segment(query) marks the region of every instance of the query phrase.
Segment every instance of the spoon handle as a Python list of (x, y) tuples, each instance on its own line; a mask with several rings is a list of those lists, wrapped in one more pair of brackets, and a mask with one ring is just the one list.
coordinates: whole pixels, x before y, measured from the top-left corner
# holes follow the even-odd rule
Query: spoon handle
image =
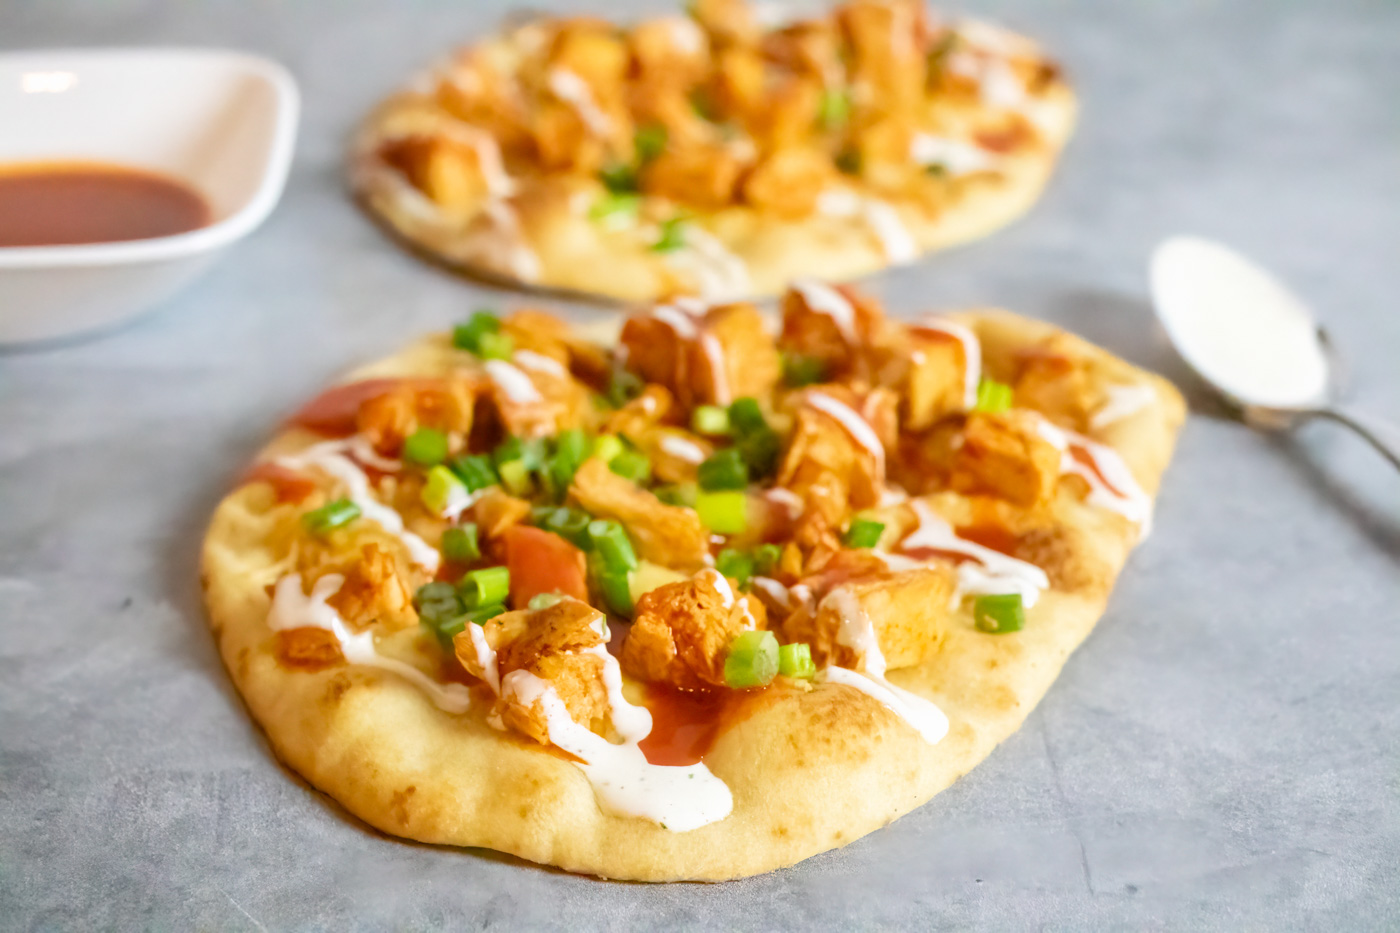
[(1400, 430), (1394, 425), (1349, 409), (1334, 406), (1321, 408), (1316, 411), (1317, 416), (1328, 418), (1349, 427), (1368, 441), (1399, 470), (1400, 468)]

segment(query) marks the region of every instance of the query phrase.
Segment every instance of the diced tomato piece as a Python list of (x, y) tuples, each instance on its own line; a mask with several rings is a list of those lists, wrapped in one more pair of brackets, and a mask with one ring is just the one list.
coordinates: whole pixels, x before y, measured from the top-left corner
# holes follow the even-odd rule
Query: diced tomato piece
[(523, 609), (534, 596), (543, 593), (558, 593), (587, 601), (586, 562), (582, 551), (557, 534), (526, 525), (513, 525), (503, 533), (507, 567), (510, 573), (510, 602), (513, 609)]
[(335, 386), (327, 390), (306, 404), (288, 419), (288, 423), (302, 427), (330, 436), (346, 436), (356, 432), (356, 421), (360, 407), (365, 401), (387, 393), (408, 380), (401, 378), (376, 378)]

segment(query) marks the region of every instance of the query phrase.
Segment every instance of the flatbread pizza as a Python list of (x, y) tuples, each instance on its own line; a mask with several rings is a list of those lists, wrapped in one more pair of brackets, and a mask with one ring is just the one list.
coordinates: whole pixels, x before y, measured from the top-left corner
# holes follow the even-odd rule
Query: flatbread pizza
[(536, 19), (459, 50), (371, 113), (353, 142), (349, 165), (352, 186), (369, 211), (406, 241), (432, 257), (485, 277), (531, 286), (636, 301), (691, 295), (714, 301), (777, 294), (795, 277), (847, 280), (985, 235), (1018, 217), (1036, 201), (1074, 124), (1075, 98), (1059, 69), (1033, 41), (980, 21), (942, 19), (912, 0), (852, 0), (819, 17), (772, 24), (743, 0), (697, 0), (687, 14), (648, 20), (624, 29), (595, 18)]
[(487, 847), (577, 872), (634, 880), (727, 879), (769, 871), (855, 840), (920, 805), (977, 764), (1023, 721), (1099, 617), (1130, 550), (1148, 534), (1155, 494), (1185, 412), (1171, 385), (1064, 331), (998, 310), (974, 310), (901, 322), (852, 289), (804, 280), (785, 294), (779, 323), (747, 304), (662, 304), (628, 317), (615, 340), (599, 343), (541, 311), (482, 314), (353, 374), (296, 413), (216, 510), (203, 547), (203, 585), (212, 629), (229, 672), (280, 759), (357, 816), (386, 832), (428, 843)]

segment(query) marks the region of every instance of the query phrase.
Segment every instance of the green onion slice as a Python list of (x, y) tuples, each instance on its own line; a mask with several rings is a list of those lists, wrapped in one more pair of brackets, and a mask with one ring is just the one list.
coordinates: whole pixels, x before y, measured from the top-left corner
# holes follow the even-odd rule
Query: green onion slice
[(736, 433), (746, 433), (767, 428), (767, 423), (758, 401), (752, 397), (741, 397), (733, 402), (729, 407), (728, 412), (731, 423)]
[(634, 607), (630, 585), (631, 571), (595, 565), (594, 580), (602, 596), (605, 606), (617, 616), (630, 617), (633, 613)]
[(511, 360), (514, 350), (514, 341), (510, 334), (503, 333), (487, 333), (480, 336), (477, 353), (482, 359)]
[(778, 659), (779, 673), (785, 676), (801, 679), (811, 679), (815, 676), (816, 668), (811, 656), (810, 646), (805, 643), (794, 643), (780, 646)]
[(455, 327), (453, 331), (453, 343), (455, 347), (475, 353), (479, 352), (480, 340), (482, 336), (489, 333), (493, 334), (499, 332), (501, 325), (499, 319), (492, 313), (485, 311), (479, 311), (474, 313), (467, 323)]
[(685, 235), (685, 221), (679, 217), (668, 219), (662, 222), (658, 239), (651, 245), (651, 249), (656, 252), (666, 253), (675, 251), (684, 247), (686, 242)]
[(1021, 594), (1016, 594), (981, 595), (975, 599), (973, 609), (975, 626), (981, 631), (996, 634), (1008, 633), (1022, 629), (1024, 624), (1024, 609)]
[(478, 526), (474, 523), (465, 523), (447, 529), (443, 534), (441, 545), (444, 556), (450, 561), (461, 563), (469, 563), (481, 559)]
[(741, 633), (731, 642), (724, 666), (724, 677), (726, 685), (735, 688), (746, 688), (766, 686), (778, 674), (780, 650), (776, 637), (770, 631), (747, 631)]
[(624, 527), (616, 521), (597, 519), (588, 524), (588, 534), (606, 572), (619, 573), (635, 569), (638, 565), (638, 560), (630, 540)]
[(698, 488), (695, 483), (679, 483), (663, 486), (658, 488), (653, 492), (663, 503), (674, 506), (695, 507)]
[(747, 494), (742, 490), (726, 490), (713, 492), (701, 492), (697, 495), (695, 507), (703, 524), (712, 531), (719, 534), (731, 535), (743, 532), (747, 526)]
[(620, 226), (635, 220), (639, 214), (643, 200), (640, 194), (632, 193), (615, 193), (609, 192), (604, 194), (590, 207), (589, 218), (602, 224)]
[(637, 483), (643, 483), (649, 478), (651, 471), (651, 464), (649, 458), (640, 451), (633, 449), (625, 449), (609, 462), (609, 468), (614, 473), (632, 480)]
[(818, 118), (820, 124), (823, 129), (829, 131), (838, 129), (845, 125), (849, 118), (851, 106), (850, 96), (844, 88), (824, 90), (820, 103)]
[(561, 594), (553, 592), (546, 593), (538, 593), (529, 600), (527, 607), (529, 611), (540, 611), (551, 607), (560, 602), (564, 598)]
[(420, 493), (420, 498), (427, 509), (435, 515), (443, 515), (455, 499), (467, 494), (468, 490), (463, 482), (446, 466), (438, 465), (432, 467), (428, 472), (426, 482)]
[(609, 463), (625, 449), (623, 442), (615, 435), (601, 435), (594, 439), (590, 456), (602, 459), (605, 463)]
[(855, 518), (851, 523), (845, 535), (845, 544), (851, 548), (872, 548), (877, 545), (885, 528), (884, 523), (866, 519)]
[(747, 488), (749, 481), (748, 465), (738, 447), (730, 447), (715, 452), (699, 465), (697, 476), (700, 488), (707, 491), (726, 490), (741, 490)]
[(640, 395), (644, 387), (644, 383), (637, 375), (619, 367), (614, 369), (608, 387), (606, 395), (609, 402), (614, 408), (621, 408), (628, 402)]
[(475, 609), (496, 604), (503, 604), (509, 594), (510, 582), (509, 568), (503, 566), (496, 566), (469, 571), (460, 581), (457, 587), (459, 595), (467, 609)]
[(733, 548), (727, 548), (720, 551), (715, 560), (715, 569), (724, 576), (733, 580), (741, 587), (745, 586), (753, 575), (755, 570), (755, 561), (751, 554)]
[(775, 569), (781, 557), (782, 546), (772, 543), (766, 543), (754, 549), (753, 554), (755, 569), (755, 573), (759, 575), (768, 575)]
[(668, 139), (668, 132), (665, 126), (660, 124), (647, 124), (637, 128), (634, 134), (634, 147), (637, 160), (641, 163), (649, 162), (659, 156), (665, 149)]
[(979, 383), (977, 391), (977, 398), (974, 411), (986, 413), (996, 413), (1006, 411), (1012, 407), (1013, 391), (1010, 386), (984, 377)]
[(783, 353), (783, 374), (785, 383), (790, 387), (799, 388), (823, 382), (826, 377), (826, 364), (817, 357), (794, 353)]
[(729, 411), (723, 407), (712, 405), (700, 405), (692, 412), (691, 426), (696, 433), (709, 436), (726, 436), (730, 434), (731, 428)]
[(600, 179), (609, 192), (616, 194), (635, 193), (638, 189), (638, 183), (637, 172), (633, 166), (623, 163), (617, 163), (603, 168), (599, 173)]
[(469, 492), (475, 492), (498, 483), (498, 477), (489, 457), (485, 455), (462, 455), (452, 459), (449, 465), (452, 471), (461, 481)]
[(359, 518), (361, 514), (361, 508), (348, 498), (340, 498), (302, 515), (303, 525), (313, 534), (324, 535)]
[(417, 429), (405, 439), (402, 450), (403, 458), (412, 463), (425, 467), (430, 467), (443, 463), (447, 457), (449, 444), (447, 435), (439, 430), (425, 427)]

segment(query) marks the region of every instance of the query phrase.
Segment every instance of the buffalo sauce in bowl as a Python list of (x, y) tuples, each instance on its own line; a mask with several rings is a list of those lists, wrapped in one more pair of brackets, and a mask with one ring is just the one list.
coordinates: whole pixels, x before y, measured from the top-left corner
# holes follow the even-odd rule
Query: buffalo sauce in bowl
[(0, 164), (0, 247), (31, 247), (107, 243), (158, 238), (189, 232), (210, 225), (213, 211), (202, 195), (184, 182), (163, 174), (109, 163), (56, 161)]

